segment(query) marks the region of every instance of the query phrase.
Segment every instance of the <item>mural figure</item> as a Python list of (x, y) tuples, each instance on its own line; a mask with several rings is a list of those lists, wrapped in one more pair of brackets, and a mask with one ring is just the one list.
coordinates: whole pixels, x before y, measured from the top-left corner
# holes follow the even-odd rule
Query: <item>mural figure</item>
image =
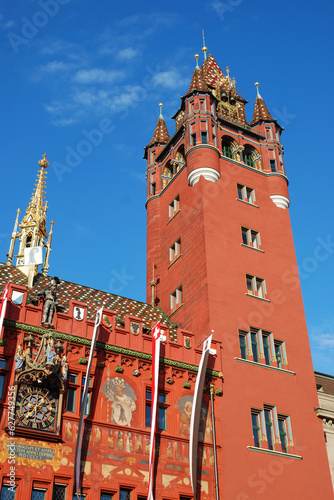
[[(193, 396), (184, 396), (179, 399), (177, 406), (181, 413), (178, 435), (181, 437), (189, 438), (190, 434), (190, 425), (192, 409), (192, 404)], [(200, 415), (199, 429), (199, 433), (198, 437), (200, 441), (212, 443), (212, 422), (207, 410), (206, 406), (202, 403)]]
[(113, 432), (112, 429), (110, 429), (107, 441), (108, 441), (108, 446), (109, 448), (113, 448), (114, 446)]
[(15, 370), (20, 370), (23, 366), (25, 357), (25, 353), (23, 352), (21, 344), (19, 344), (17, 348), (17, 352), (14, 358), (15, 360)]
[(127, 426), (131, 426), (132, 414), (136, 410), (135, 395), (133, 389), (121, 378), (117, 377), (113, 379), (107, 379), (103, 386), (102, 391), (105, 395), (108, 401), (112, 401), (111, 408), (111, 423), (115, 423), (119, 425)]
[(179, 436), (189, 438), (190, 434), (190, 426), (192, 407), (192, 402), (189, 400), (187, 400), (184, 405), (184, 409), (182, 413), (181, 412), (181, 417), (179, 429)]

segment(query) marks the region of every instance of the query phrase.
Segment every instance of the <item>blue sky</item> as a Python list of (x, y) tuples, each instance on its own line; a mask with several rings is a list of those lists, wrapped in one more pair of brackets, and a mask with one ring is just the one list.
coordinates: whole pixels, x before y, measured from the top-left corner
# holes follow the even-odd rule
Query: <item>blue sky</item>
[[(164, 102), (163, 113), (171, 134), (175, 126), (170, 118), (179, 107), (180, 97), (188, 88), (195, 64), (194, 53), (201, 53), (203, 27), (208, 48), (223, 70), (228, 64), (231, 77), (235, 76), (239, 93), (248, 100), (247, 117), (251, 120), (256, 91), (253, 82), (260, 81), (260, 91), (271, 113), (285, 129), (282, 138), (291, 199), (290, 212), (315, 370), (333, 374), (334, 334), (334, 314), (332, 286), (334, 265), (333, 199), (330, 192), (334, 181), (331, 138), (333, 107), (330, 95), (334, 73), (331, 58), (333, 47), (332, 23), (334, 6), (330, 1), (311, 2), (226, 0), (169, 2), (161, 5), (157, 2), (66, 0), (2, 2), (0, 21), (2, 72), (1, 82), (2, 134), (1, 157), (2, 171), (1, 198), (3, 215), (0, 230), (0, 261), (5, 261), (17, 208), (26, 210), (38, 169), (38, 161), (45, 152), (50, 162), (47, 185), (48, 221), (55, 220), (50, 275), (145, 301), (146, 211), (144, 205), (146, 196), (144, 147), (151, 139), (159, 113), (158, 102)], [(326, 249), (318, 253), (319, 244)]]

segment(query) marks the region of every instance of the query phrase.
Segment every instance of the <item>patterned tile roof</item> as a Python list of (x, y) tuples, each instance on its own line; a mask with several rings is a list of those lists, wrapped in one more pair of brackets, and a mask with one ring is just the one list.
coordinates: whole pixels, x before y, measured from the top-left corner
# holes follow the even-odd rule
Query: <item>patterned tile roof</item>
[[(152, 322), (160, 321), (164, 324), (169, 327), (171, 340), (176, 340), (177, 336), (177, 328), (174, 324), (160, 309), (153, 307), (149, 304), (138, 301), (91, 288), (86, 286), (76, 284), (60, 279), (57, 292), (59, 303), (67, 313), (70, 299), (77, 300), (87, 305), (87, 317), (93, 320), (97, 310), (102, 304), (108, 309), (113, 310), (116, 314), (117, 326), (123, 326), (126, 313), (141, 318), (144, 328), (150, 329)], [(27, 285), (27, 278), (18, 268), (0, 263), (0, 295), (8, 282), (8, 281), (23, 286)], [(32, 289), (28, 289), (28, 301), (33, 301), (37, 299), (38, 293), (49, 287), (51, 279), (51, 277), (45, 277), (41, 275), (37, 275), (37, 280)]]
[(202, 77), (201, 71), (199, 68), (195, 68), (191, 82), (188, 92), (184, 95), (186, 96), (190, 94), (195, 91), (208, 91), (208, 87), (206, 83)]
[(213, 88), (216, 84), (216, 81), (218, 77), (224, 77), (224, 74), (211, 54), (207, 57), (207, 58), (202, 65), (200, 69), (202, 77), (202, 79), (207, 83), (205, 84), (212, 86)]
[(264, 101), (261, 96), (258, 96), (255, 101), (255, 103), (253, 117), (252, 121), (250, 123), (251, 126), (253, 126), (259, 122), (262, 121), (274, 121), (270, 114)]
[(151, 142), (149, 143), (147, 147), (151, 146), (155, 144), (167, 144), (170, 139), (170, 138), (166, 124), (163, 118), (159, 116)]

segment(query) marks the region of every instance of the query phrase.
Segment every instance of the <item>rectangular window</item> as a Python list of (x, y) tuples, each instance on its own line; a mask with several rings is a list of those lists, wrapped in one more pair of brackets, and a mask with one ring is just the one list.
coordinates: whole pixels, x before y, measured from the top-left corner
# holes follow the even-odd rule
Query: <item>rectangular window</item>
[[(79, 374), (69, 373), (68, 378), (68, 385), (66, 397), (65, 407), (65, 411), (72, 413), (75, 413), (78, 409), (80, 412), (80, 408), (76, 408), (78, 397), (80, 398), (80, 406), (82, 399), (84, 390), (85, 378), (85, 374)], [(89, 414), (90, 409), (91, 389), (89, 389), (87, 401), (85, 411), (85, 415)], [(90, 378), (88, 387), (91, 388), (92, 386), (92, 378)]]
[(262, 338), (263, 350), (265, 361), (265, 362), (267, 365), (271, 365), (271, 361), (270, 342), (270, 334), (262, 332)]
[(242, 239), (243, 244), (249, 246), (253, 248), (259, 249), (260, 247), (260, 236), (259, 232), (249, 229), (250, 228), (241, 227)]
[(260, 424), (260, 414), (258, 410), (253, 410), (252, 408), (251, 412), (252, 428), (253, 432), (254, 446), (257, 447), (261, 447), (261, 443)]
[(270, 159), (270, 168), (271, 172), (276, 172), (276, 160), (274, 159)]
[(243, 332), (239, 331), (239, 336), (240, 354), (242, 359), (247, 359), (247, 332)]
[(180, 209), (180, 205), (179, 196), (177, 196), (172, 202), (169, 206), (169, 218), (172, 218)]
[(194, 100), (192, 101), (190, 101), (189, 106), (189, 112), (192, 113), (194, 112)]
[(276, 340), (274, 341), (275, 355), (278, 369), (279, 368), (283, 368), (283, 349), (282, 351), (283, 343), (281, 342)]
[(110, 493), (101, 492), (100, 500), (112, 500), (114, 495)]
[(205, 131), (201, 131), (201, 140), (202, 144), (207, 144), (208, 140), (207, 139), (207, 132)]
[(13, 487), (9, 485), (2, 485), (1, 490), (1, 499), (4, 500), (15, 500), (16, 496), (16, 486), (14, 491), (13, 492)]
[(75, 408), (76, 394), (77, 389), (69, 386), (67, 390), (66, 402), (65, 406), (65, 410), (69, 412), (74, 413), (75, 412)]
[(271, 139), (272, 139), (272, 135), (270, 127), (266, 127), (265, 129), (266, 133), (266, 138)]
[(196, 133), (192, 133), (194, 134), (191, 134), (191, 144), (192, 146), (196, 146)]
[(132, 500), (131, 497), (131, 492), (133, 491), (127, 488), (120, 488), (119, 495), (119, 500)]
[(59, 484), (55, 484), (53, 488), (53, 495), (52, 500), (66, 500), (66, 497), (67, 485)]
[(5, 384), (7, 372), (7, 365), (8, 361), (6, 359), (2, 358), (0, 358), (0, 399), (3, 399), (4, 396)]
[(199, 102), (200, 106), (200, 110), (206, 110), (206, 101), (204, 99), (200, 99)]
[(35, 488), (32, 489), (31, 500), (45, 500), (46, 496), (46, 490), (39, 489)]
[(251, 344), (253, 357), (253, 361), (255, 362), (259, 362), (259, 357), (258, 338), (258, 331), (256, 330), (251, 330)]
[(255, 204), (255, 193), (254, 189), (248, 187), (240, 184), (237, 184), (237, 188), (238, 198), (239, 200), (247, 202), (251, 204)]
[(170, 247), (169, 252), (169, 260), (170, 264), (174, 262), (176, 259), (180, 257), (181, 253), (181, 239), (179, 239)]
[(246, 275), (246, 277), (247, 293), (256, 297), (263, 298), (265, 298), (266, 293), (265, 280), (251, 275)]
[(286, 417), (279, 415), (278, 414), (278, 419), (279, 435), (281, 446), (281, 451), (284, 453), (288, 453), (287, 433), (286, 424)]
[(248, 359), (248, 360), (283, 369), (285, 363), (287, 370), (287, 361), (285, 345), (284, 341), (273, 339), (273, 333), (259, 329), (251, 328), (249, 332), (241, 330), (239, 330), (239, 339), (240, 355), (242, 359)]
[(254, 446), (264, 448), (262, 449), (274, 450), (286, 453), (294, 453), (293, 442), (290, 420), (288, 416), (278, 414), (275, 406), (264, 405), (262, 410), (253, 408), (251, 408), (251, 414)]
[[(158, 393), (158, 420), (159, 430), (167, 430), (167, 394), (163, 393)], [(151, 399), (152, 401), (151, 389), (146, 388), (146, 395), (145, 418), (145, 423), (146, 427), (151, 427)]]
[(274, 442), (273, 425), (272, 420), (273, 422), (272, 415), (272, 409), (270, 408), (265, 408), (264, 411), (265, 420), (266, 434), (268, 446), (268, 449), (273, 450), (274, 448)]
[(170, 296), (170, 304), (171, 310), (172, 312), (176, 310), (177, 308), (181, 306), (182, 302), (182, 287), (180, 287), (174, 291)]

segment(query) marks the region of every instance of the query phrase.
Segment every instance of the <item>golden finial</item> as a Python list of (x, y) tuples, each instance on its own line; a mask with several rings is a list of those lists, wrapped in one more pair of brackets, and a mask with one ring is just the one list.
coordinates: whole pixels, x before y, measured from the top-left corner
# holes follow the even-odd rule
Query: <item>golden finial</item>
[(227, 79), (230, 80), (229, 74), (230, 72), (230, 70), (228, 66), (226, 66), (226, 69)]
[(196, 55), (194, 56), (196, 60), (196, 69), (199, 69), (198, 61), (199, 55), (198, 54), (194, 54)]
[(39, 162), (38, 162), (41, 167), (47, 168), (47, 167), (49, 164), (50, 163), (46, 160), (47, 156), (45, 153), (43, 156), (42, 154), (43, 158), (44, 159), (39, 160)]
[(261, 98), (261, 96), (259, 92), (259, 82), (255, 82), (254, 86), (255, 85), (257, 89), (257, 98)]
[(159, 118), (163, 119), (162, 110), (163, 103), (159, 103), (160, 111)]
[(208, 59), (207, 58), (206, 51), (207, 53), (207, 47), (205, 45), (204, 28), (202, 31), (203, 43), (203, 45), (202, 50), (204, 54), (204, 60)]

